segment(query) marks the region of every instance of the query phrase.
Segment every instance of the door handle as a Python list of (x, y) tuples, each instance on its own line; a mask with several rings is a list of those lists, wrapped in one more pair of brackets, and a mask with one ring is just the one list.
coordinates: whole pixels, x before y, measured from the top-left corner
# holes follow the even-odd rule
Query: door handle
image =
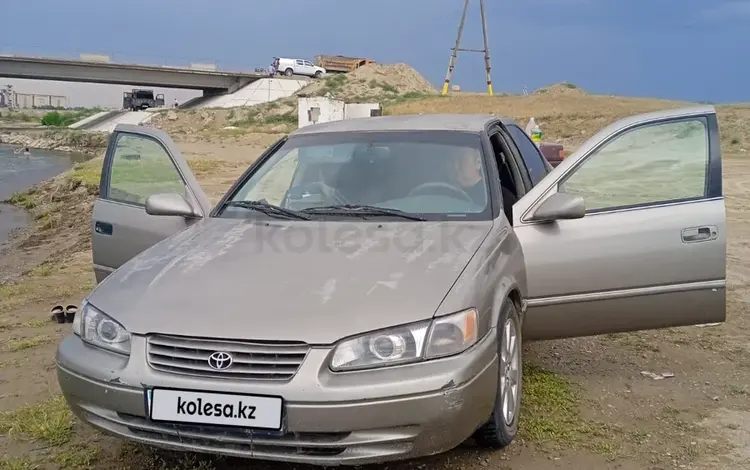
[(94, 227), (94, 229), (96, 233), (104, 235), (108, 235), (108, 236), (113, 234), (113, 225), (109, 223), (104, 222), (96, 221)]
[(688, 243), (706, 241), (715, 239), (718, 235), (718, 229), (714, 226), (703, 226), (701, 227), (695, 227), (683, 229), (681, 234), (682, 242)]

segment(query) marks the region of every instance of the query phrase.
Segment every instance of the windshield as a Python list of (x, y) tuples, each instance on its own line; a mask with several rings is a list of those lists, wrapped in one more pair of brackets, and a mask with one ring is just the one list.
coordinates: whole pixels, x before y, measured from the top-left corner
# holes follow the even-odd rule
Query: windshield
[(145, 91), (136, 91), (134, 96), (138, 99), (153, 99), (153, 92)]
[[(260, 201), (294, 211), (306, 211), (317, 214), (314, 219), (325, 218), (324, 211), (314, 209), (356, 205), (390, 209), (420, 216), (425, 220), (486, 220), (491, 219), (485, 168), (479, 134), (459, 132), (430, 131), (426, 132), (335, 133), (292, 137), (264, 162), (233, 194), (229, 201)], [(223, 217), (254, 217), (263, 216), (255, 212), (244, 211), (237, 204), (222, 211)]]

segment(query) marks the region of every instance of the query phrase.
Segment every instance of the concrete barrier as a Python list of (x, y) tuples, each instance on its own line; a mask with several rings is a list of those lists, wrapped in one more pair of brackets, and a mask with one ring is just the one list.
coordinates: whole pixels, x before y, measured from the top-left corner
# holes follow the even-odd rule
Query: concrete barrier
[(81, 130), (90, 129), (119, 116), (128, 111), (122, 110), (111, 110), (100, 112), (95, 114), (68, 126), (68, 128)]

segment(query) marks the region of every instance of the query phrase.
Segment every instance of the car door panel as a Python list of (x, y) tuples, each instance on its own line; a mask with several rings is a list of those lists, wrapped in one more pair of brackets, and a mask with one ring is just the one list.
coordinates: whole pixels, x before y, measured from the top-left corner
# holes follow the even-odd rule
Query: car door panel
[(304, 69), (306, 75), (310, 75), (310, 76), (314, 75), (315, 71), (314, 67), (311, 62), (307, 61), (303, 61), (303, 65)]
[(94, 205), (92, 225), (92, 250), (95, 274), (98, 282), (136, 255), (167, 237), (193, 224), (197, 219), (167, 216), (152, 216), (145, 212), (145, 200), (150, 195), (167, 192), (179, 193), (202, 215), (208, 215), (211, 205), (175, 144), (163, 131), (139, 126), (118, 125), (110, 138), (103, 165), (99, 196)]
[[(688, 203), (642, 210), (592, 216), (582, 224), (584, 219), (558, 221), (554, 225), (542, 224), (527, 227), (521, 234), (527, 270), (530, 297), (525, 326), (530, 339), (550, 339), (603, 333), (724, 321), (725, 232), (723, 216), (723, 202), (714, 200), (695, 204)], [(684, 223), (692, 220), (701, 220), (717, 228), (716, 238), (704, 243), (684, 243), (681, 239)], [(563, 237), (564, 243), (556, 243)]]
[[(548, 339), (724, 321), (725, 317), (726, 247), (726, 218), (721, 186), (721, 161), (717, 120), (713, 107), (698, 107), (640, 115), (617, 122), (595, 136), (556, 168), (537, 186), (518, 202), (514, 210), (514, 227), (524, 251), (528, 284), (528, 308), (523, 329), (527, 339)], [(587, 211), (584, 218), (542, 223), (531, 220), (531, 214), (547, 197), (557, 191), (583, 196)]]
[[(94, 255), (94, 269), (97, 282), (101, 282), (110, 273), (136, 255), (167, 237), (188, 227), (193, 221), (181, 217), (149, 216), (142, 207), (133, 206), (110, 201), (97, 201), (94, 206), (93, 216), (94, 222), (94, 230), (92, 236), (92, 248)], [(108, 227), (108, 232), (101, 227)]]

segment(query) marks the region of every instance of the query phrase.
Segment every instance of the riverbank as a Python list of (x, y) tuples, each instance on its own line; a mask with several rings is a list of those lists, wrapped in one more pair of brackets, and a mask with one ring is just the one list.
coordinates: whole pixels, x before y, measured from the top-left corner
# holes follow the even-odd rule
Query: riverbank
[(16, 131), (5, 132), (0, 128), (0, 144), (34, 149), (53, 150), (63, 152), (69, 152), (82, 153), (91, 156), (101, 156), (106, 149), (109, 133), (95, 133), (65, 129), (53, 130), (47, 130), (42, 133), (36, 132), (20, 132)]
[(61, 174), (78, 164), (88, 160), (92, 157), (88, 154), (77, 152), (63, 152), (55, 150), (37, 149), (32, 150), (28, 153), (15, 153), (20, 147), (15, 148), (11, 146), (0, 145), (0, 249), (6, 248), (9, 241), (14, 238), (19, 231), (23, 231), (29, 224), (30, 220), (23, 207), (14, 207), (3, 202), (14, 199), (15, 195), (27, 191), (35, 185)]

